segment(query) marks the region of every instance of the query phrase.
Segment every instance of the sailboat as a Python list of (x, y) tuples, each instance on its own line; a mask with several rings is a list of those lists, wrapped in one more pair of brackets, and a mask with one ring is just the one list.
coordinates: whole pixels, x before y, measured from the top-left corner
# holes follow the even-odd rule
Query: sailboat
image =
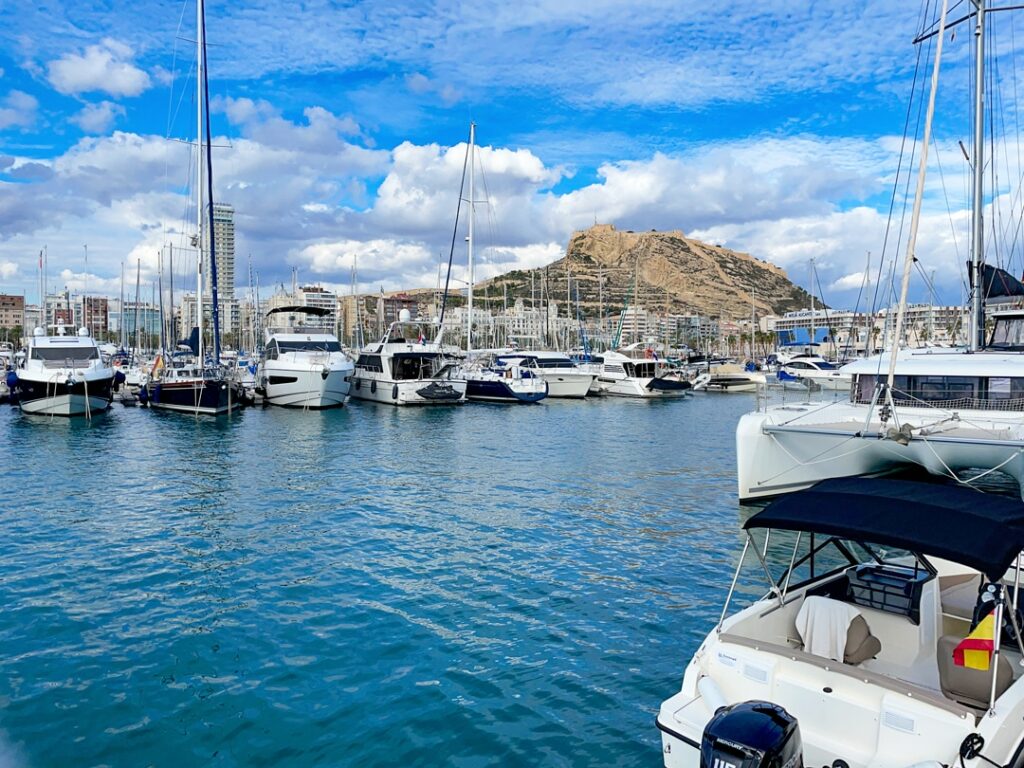
[(468, 150), (469, 185), (468, 270), (467, 335), (467, 361), (462, 370), (466, 383), (466, 398), (470, 400), (503, 403), (537, 403), (548, 396), (549, 384), (540, 374), (536, 365), (516, 360), (500, 362), (492, 357), (473, 353), (474, 272), (473, 267), (474, 225), (475, 216), (474, 181), (475, 124), (471, 123)]
[[(242, 404), (242, 393), (236, 390), (236, 382), (229, 378), (221, 363), (219, 315), (213, 205), (213, 176), (209, 106), (209, 92), (205, 29), (205, 0), (197, 0), (197, 195), (197, 232), (195, 243), (198, 250), (196, 307), (197, 327), (193, 332), (194, 346), (190, 345), (191, 358), (168, 354), (165, 349), (154, 362), (147, 383), (140, 393), (140, 399), (154, 408), (195, 414), (220, 415), (229, 413)], [(204, 347), (203, 310), (204, 217), (208, 236), (213, 332), (213, 353), (211, 361), (207, 361)]]
[[(736, 433), (738, 494), (742, 501), (792, 492), (829, 478), (878, 475), (915, 467), (962, 482), (974, 482), (997, 471), (1015, 479), (1024, 495), (1024, 347), (1024, 310), (994, 312), (994, 331), (986, 340), (984, 301), (1002, 295), (1024, 295), (1024, 285), (1005, 272), (983, 262), (983, 220), (985, 152), (984, 75), (986, 3), (978, 1), (974, 18), (976, 26), (973, 159), (971, 296), (969, 344), (966, 349), (900, 349), (907, 292), (919, 219), (938, 72), (937, 54), (902, 285), (894, 342), (886, 353), (850, 363), (839, 370), (851, 379), (849, 400), (834, 402), (810, 402), (770, 407), (741, 417)], [(974, 474), (969, 481), (960, 476), (966, 469)]]

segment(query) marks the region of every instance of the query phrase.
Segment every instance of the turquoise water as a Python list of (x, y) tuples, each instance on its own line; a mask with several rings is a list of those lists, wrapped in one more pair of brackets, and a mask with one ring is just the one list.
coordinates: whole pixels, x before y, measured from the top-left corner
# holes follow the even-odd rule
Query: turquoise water
[(637, 402), (612, 398), (521, 407), (475, 405), (419, 410), (361, 404), (323, 413), (252, 409), (220, 421), (119, 407), (92, 424), (25, 417), (10, 407), (0, 407), (0, 495), (4, 498), (0, 569), (0, 766), (541, 765), (661, 765), (654, 715), (661, 701), (677, 690), (685, 663), (718, 615), (738, 546), (733, 434), (737, 417), (754, 406), (753, 396), (705, 396), (674, 402)]

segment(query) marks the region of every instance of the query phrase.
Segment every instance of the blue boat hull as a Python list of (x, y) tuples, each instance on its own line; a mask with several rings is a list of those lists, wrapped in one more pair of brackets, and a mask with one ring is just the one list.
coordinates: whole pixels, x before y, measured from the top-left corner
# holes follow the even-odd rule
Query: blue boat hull
[(547, 394), (546, 387), (544, 391), (529, 393), (516, 392), (500, 380), (467, 380), (466, 399), (493, 402), (518, 403), (535, 403), (545, 398)]

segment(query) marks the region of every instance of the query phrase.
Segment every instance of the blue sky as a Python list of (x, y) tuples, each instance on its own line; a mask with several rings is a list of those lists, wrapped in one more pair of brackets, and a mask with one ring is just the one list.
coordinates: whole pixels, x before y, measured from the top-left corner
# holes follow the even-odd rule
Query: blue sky
[[(236, 205), (240, 281), (249, 255), (264, 287), (287, 281), (296, 266), (301, 280), (347, 286), (354, 257), (364, 290), (432, 285), (451, 230), (469, 120), (477, 121), (484, 198), (478, 209), (482, 275), (558, 259), (572, 231), (599, 221), (627, 229), (675, 229), (770, 260), (807, 285), (807, 260), (814, 255), (828, 304), (853, 306), (868, 250), (878, 264), (917, 52), (911, 42), (922, 23), (922, 9), (898, 0), (841, 4), (775, 0), (764, 3), (594, 0), (550, 2), (307, 2), (296, 4), (214, 0), (206, 6), (214, 113), (216, 198)], [(190, 231), (188, 139), (195, 135), (192, 81), (195, 4), (146, 0), (131, 4), (77, 2), (0, 5), (0, 289), (36, 294), (38, 249), (48, 248), (49, 284), (116, 293), (122, 261), (142, 260), (143, 281), (153, 280), (161, 243), (184, 244)], [(966, 170), (957, 141), (969, 142), (969, 27), (946, 39), (933, 160), (918, 251), (924, 270), (935, 270), (940, 300), (959, 302), (966, 251)], [(995, 164), (1003, 247), (990, 257), (1021, 271), (1009, 220), (1020, 216), (1010, 181), (1019, 178), (1012, 68), (1018, 13), (994, 18), (997, 101), (1004, 122)], [(90, 246), (87, 277), (82, 245)]]

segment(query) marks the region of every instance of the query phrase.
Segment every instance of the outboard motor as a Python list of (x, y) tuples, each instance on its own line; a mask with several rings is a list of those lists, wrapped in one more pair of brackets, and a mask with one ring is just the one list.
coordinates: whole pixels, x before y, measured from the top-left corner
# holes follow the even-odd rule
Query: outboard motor
[(748, 701), (720, 708), (704, 729), (700, 754), (700, 768), (804, 768), (802, 746), (797, 720), (780, 706), (764, 701)]

